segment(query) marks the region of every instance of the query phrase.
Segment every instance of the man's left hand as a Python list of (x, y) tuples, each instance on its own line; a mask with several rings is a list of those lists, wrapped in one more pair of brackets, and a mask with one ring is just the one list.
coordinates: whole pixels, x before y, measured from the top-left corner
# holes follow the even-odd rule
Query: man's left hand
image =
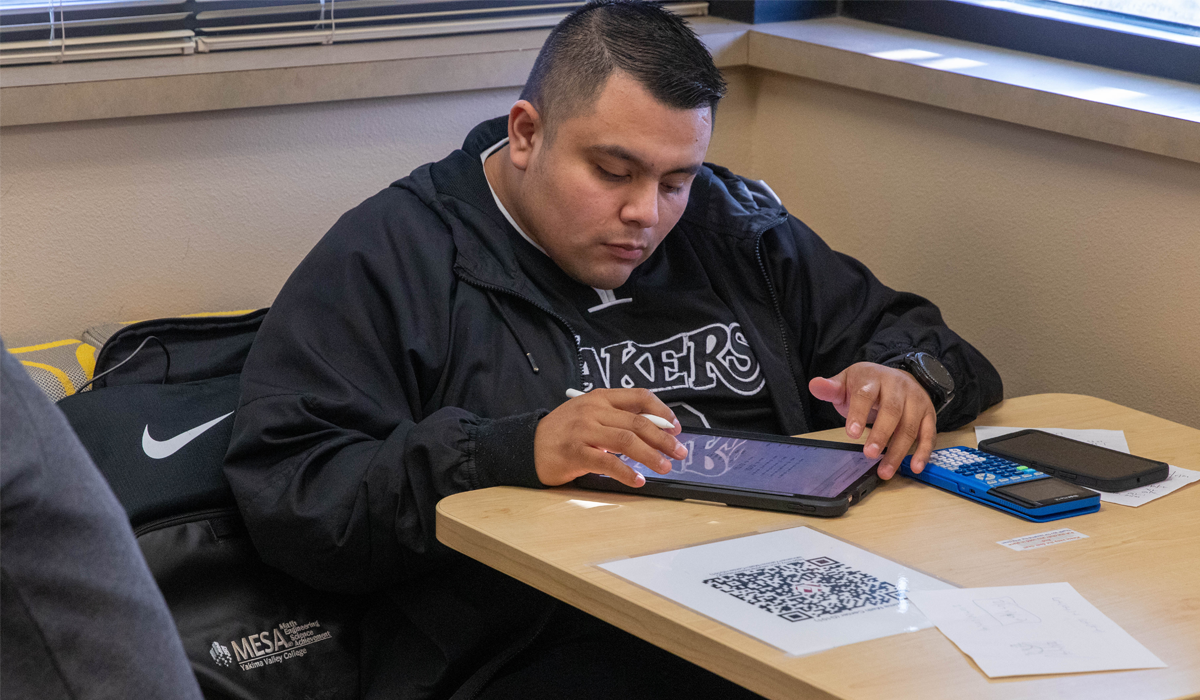
[(922, 471), (933, 448), (936, 431), (936, 412), (928, 393), (909, 372), (873, 363), (859, 362), (830, 378), (815, 377), (810, 381), (809, 388), (814, 397), (831, 403), (846, 420), (846, 432), (851, 438), (858, 439), (868, 423), (873, 423), (864, 452), (870, 458), (878, 458), (886, 446), (888, 452), (877, 470), (881, 478), (890, 479), (898, 469), (902, 460), (915, 443), (916, 447), (911, 463), (914, 473)]

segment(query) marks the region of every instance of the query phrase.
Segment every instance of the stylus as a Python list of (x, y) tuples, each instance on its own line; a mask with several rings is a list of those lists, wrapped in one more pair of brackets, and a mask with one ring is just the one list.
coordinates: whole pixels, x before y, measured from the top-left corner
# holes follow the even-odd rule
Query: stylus
[[(639, 414), (648, 419), (657, 427), (664, 430), (671, 430), (675, 425), (660, 417), (652, 414), (645, 413)], [(569, 387), (566, 391), (567, 398), (570, 399), (580, 396), (584, 396), (584, 392)]]

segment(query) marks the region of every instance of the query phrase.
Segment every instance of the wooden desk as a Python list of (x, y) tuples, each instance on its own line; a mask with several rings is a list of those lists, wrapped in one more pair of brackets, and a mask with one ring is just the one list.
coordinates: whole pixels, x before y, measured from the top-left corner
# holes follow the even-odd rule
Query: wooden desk
[[(1200, 697), (1200, 486), (1193, 485), (1136, 509), (1103, 503), (1100, 512), (1047, 524), (1030, 523), (904, 478), (894, 478), (839, 518), (826, 519), (561, 488), (542, 491), (506, 487), (456, 494), (438, 504), (437, 535), (445, 544), (672, 652), (770, 698), (936, 699), (1015, 698), (1111, 698), (1115, 700)], [(799, 526), (813, 527), (885, 557), (965, 587), (1066, 582), (1170, 666), (1166, 669), (990, 679), (935, 628), (841, 647), (805, 657), (794, 657), (596, 568), (595, 564), (722, 539)], [(1124, 429), (1132, 453), (1200, 470), (1200, 431), (1092, 397), (1049, 394), (1009, 399), (979, 417), (979, 425)], [(996, 541), (1068, 526), (1089, 538), (1021, 553), (996, 545)], [(976, 445), (972, 429), (940, 434), (937, 446)], [(811, 434), (824, 439), (846, 439), (842, 430)], [(573, 498), (612, 505), (588, 508), (572, 503)]]

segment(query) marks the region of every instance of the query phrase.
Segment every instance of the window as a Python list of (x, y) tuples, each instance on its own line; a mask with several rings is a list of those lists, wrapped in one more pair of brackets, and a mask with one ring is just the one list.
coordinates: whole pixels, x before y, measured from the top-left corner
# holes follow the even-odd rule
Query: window
[[(526, 0), (0, 0), (0, 65), (209, 52), (223, 50), (345, 42), (550, 27), (584, 1)], [(708, 2), (664, 2), (665, 6), (684, 16), (707, 14)]]
[(1200, 28), (1200, 0), (1058, 0), (1063, 4), (1123, 14), (1131, 18), (1139, 18), (1185, 25)]
[(1200, 84), (1200, 0), (843, 0), (841, 14), (863, 20), (990, 45)]

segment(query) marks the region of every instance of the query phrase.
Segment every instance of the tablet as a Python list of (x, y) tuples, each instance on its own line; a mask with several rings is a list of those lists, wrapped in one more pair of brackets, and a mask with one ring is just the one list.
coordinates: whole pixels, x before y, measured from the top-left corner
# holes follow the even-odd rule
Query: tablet
[(861, 445), (750, 433), (710, 430), (701, 431), (689, 430), (676, 437), (690, 451), (684, 460), (672, 460), (672, 471), (660, 474), (622, 455), (617, 455), (647, 479), (641, 488), (629, 487), (605, 475), (589, 474), (575, 480), (575, 484), (584, 488), (822, 516), (838, 516), (872, 490), (879, 481), (875, 470), (881, 460), (865, 457)]

